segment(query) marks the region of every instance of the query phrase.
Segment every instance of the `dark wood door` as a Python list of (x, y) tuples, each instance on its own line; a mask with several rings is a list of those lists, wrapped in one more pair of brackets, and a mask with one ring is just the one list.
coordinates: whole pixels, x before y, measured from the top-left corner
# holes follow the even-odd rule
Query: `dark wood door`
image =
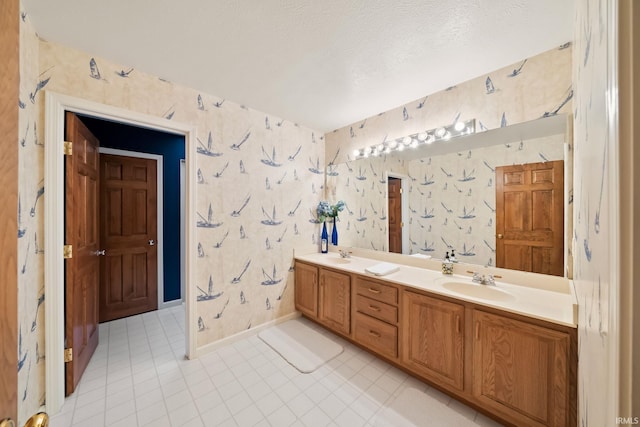
[(401, 179), (390, 177), (388, 179), (388, 199), (389, 247), (389, 251), (395, 253), (402, 253), (402, 203), (401, 198), (402, 194), (401, 187)]
[(101, 179), (100, 196), (102, 213), (101, 230), (102, 247), (105, 251), (105, 255), (101, 257), (100, 274), (100, 322), (116, 319), (157, 309), (157, 166), (155, 160), (103, 154), (101, 158)]
[(320, 277), (319, 304), (319, 321), (331, 328), (346, 335), (350, 335), (351, 292), (350, 277), (349, 275), (330, 270), (320, 269), (319, 273)]
[(417, 372), (425, 376), (450, 385), (458, 389), (463, 390), (464, 320), (465, 306), (441, 300), (423, 295), (404, 291), (402, 298), (403, 304), (402, 313), (404, 327), (402, 333), (403, 340), (402, 351), (402, 362)]
[(65, 118), (65, 140), (72, 142), (72, 154), (65, 157), (65, 243), (72, 246), (72, 257), (65, 260), (65, 349), (72, 349), (72, 360), (65, 364), (65, 390), (67, 395), (71, 394), (75, 389), (98, 344), (98, 316), (99, 258), (97, 254), (99, 243), (99, 142), (74, 113), (67, 112)]
[(560, 276), (564, 275), (564, 175), (563, 160), (550, 162), (498, 167), (496, 169), (496, 267), (506, 268)]

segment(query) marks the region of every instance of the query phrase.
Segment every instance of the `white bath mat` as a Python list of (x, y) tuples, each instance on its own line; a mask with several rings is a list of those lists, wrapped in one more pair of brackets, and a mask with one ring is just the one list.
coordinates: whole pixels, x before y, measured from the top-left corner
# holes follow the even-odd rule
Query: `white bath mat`
[(298, 370), (303, 373), (310, 373), (314, 371), (325, 363), (342, 353), (344, 347), (336, 342), (318, 332), (306, 324), (306, 321), (300, 318), (288, 321), (261, 331), (257, 336), (278, 353), (289, 363)]
[(475, 422), (452, 409), (445, 404), (421, 391), (410, 387), (404, 389), (391, 403), (380, 412), (376, 418), (374, 427), (411, 427), (415, 426), (452, 427), (457, 427), (478, 426)]

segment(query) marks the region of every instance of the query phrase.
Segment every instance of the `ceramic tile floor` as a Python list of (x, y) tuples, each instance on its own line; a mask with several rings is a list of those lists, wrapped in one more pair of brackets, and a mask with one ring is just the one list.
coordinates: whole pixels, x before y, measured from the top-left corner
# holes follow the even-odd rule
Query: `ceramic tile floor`
[[(255, 335), (223, 347), (196, 360), (186, 360), (184, 356), (184, 307), (176, 307), (100, 324), (100, 343), (76, 391), (66, 400), (61, 412), (51, 418), (50, 427), (89, 426), (93, 427), (172, 426), (349, 426), (374, 426), (380, 423), (382, 410), (407, 386), (426, 392), (425, 399), (435, 399), (446, 404), (450, 410), (462, 414), (470, 426), (498, 426), (495, 422), (343, 340), (344, 352), (311, 374), (301, 374)], [(450, 426), (446, 418), (425, 420), (424, 426)], [(324, 334), (330, 333), (308, 321), (310, 326)]]

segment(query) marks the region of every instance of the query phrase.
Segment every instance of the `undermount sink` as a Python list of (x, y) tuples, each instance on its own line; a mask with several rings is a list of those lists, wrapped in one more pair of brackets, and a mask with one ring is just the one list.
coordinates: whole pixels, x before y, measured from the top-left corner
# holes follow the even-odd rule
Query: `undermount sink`
[(506, 301), (513, 300), (516, 298), (507, 292), (495, 287), (473, 283), (463, 282), (447, 282), (442, 284), (444, 288), (453, 292), (464, 295), (482, 299), (498, 301)]

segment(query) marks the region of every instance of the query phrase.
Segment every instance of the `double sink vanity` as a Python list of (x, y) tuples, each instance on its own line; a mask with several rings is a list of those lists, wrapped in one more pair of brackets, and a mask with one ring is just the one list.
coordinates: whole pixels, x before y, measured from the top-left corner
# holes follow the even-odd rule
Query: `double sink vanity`
[(295, 306), (302, 314), (396, 366), (503, 423), (518, 426), (576, 426), (577, 324), (576, 304), (570, 280), (534, 274), (493, 269), (479, 273), (493, 274), (502, 273), (503, 277), (496, 276), (495, 286), (475, 283), (468, 265), (456, 264), (453, 275), (442, 275), (439, 262), (408, 257), (384, 258), (400, 265), (398, 271), (379, 277), (364, 271), (383, 260), (378, 256), (363, 250), (355, 250), (352, 256), (343, 259), (338, 252), (295, 255)]

